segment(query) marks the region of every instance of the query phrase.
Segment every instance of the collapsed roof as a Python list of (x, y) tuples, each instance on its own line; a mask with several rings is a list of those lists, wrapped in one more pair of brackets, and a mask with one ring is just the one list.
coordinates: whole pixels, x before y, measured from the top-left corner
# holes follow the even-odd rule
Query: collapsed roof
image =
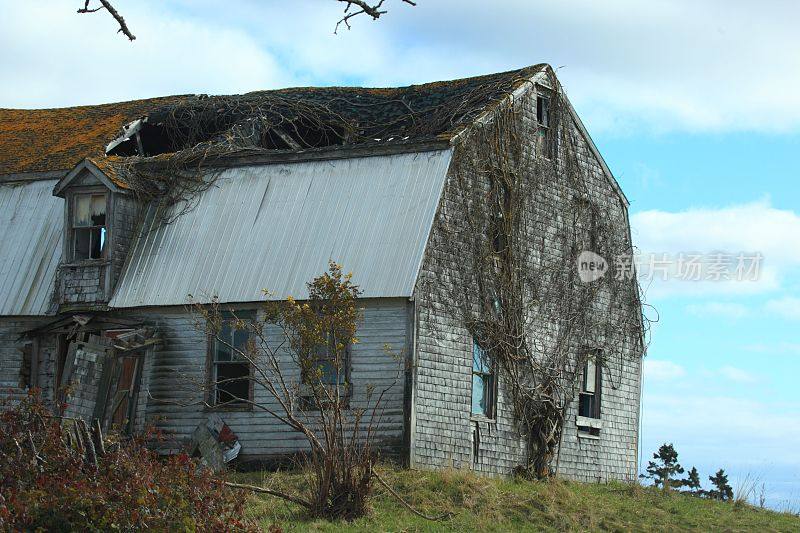
[(314, 87), (260, 91), (231, 96), (185, 95), (93, 106), (40, 110), (0, 109), (0, 175), (27, 172), (66, 171), (86, 156), (99, 160), (105, 155), (145, 158), (189, 150), (202, 152), (229, 153), (241, 150), (280, 150), (293, 151), (335, 146), (415, 142), (450, 139), (494, 103), (506, 96), (546, 65), (538, 65), (502, 73), (398, 88)]

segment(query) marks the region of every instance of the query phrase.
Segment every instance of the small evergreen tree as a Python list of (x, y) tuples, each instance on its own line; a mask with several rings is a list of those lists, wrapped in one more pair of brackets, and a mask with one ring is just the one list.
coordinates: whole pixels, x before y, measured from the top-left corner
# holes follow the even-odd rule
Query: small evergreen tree
[(685, 479), (681, 480), (681, 484), (688, 489), (687, 492), (694, 495), (698, 495), (702, 494), (701, 484), (700, 479), (699, 473), (696, 468), (697, 467), (692, 467)]
[(647, 475), (643, 475), (642, 477), (653, 479), (656, 486), (660, 486), (663, 490), (668, 490), (673, 487), (679, 487), (682, 482), (672, 478), (677, 474), (681, 474), (685, 471), (678, 462), (678, 454), (673, 445), (664, 443), (653, 456), (656, 461), (649, 461), (648, 465), (646, 469)]
[(733, 488), (729, 485), (727, 476), (724, 472), (724, 469), (720, 469), (714, 476), (710, 476), (709, 479), (711, 481), (715, 488), (708, 493), (711, 498), (717, 499), (723, 501), (729, 501), (733, 499)]

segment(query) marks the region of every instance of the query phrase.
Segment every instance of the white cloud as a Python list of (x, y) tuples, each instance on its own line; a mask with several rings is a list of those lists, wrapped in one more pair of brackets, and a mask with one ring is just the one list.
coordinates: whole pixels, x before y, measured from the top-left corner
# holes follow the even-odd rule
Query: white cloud
[(766, 303), (765, 307), (767, 311), (790, 320), (800, 320), (800, 298), (792, 297), (783, 297), (785, 298), (771, 300)]
[(756, 377), (746, 371), (736, 367), (726, 365), (720, 368), (719, 373), (724, 377), (729, 380), (741, 383), (751, 383), (756, 381)]
[(657, 277), (651, 284), (645, 286), (649, 297), (661, 297), (673, 294), (750, 294), (767, 292), (778, 288), (789, 272), (800, 268), (800, 215), (793, 211), (774, 208), (767, 199), (755, 202), (719, 208), (697, 208), (675, 212), (652, 210), (635, 213), (631, 216), (632, 231), (634, 243), (644, 255), (655, 254), (659, 259), (663, 253), (673, 260), (681, 254), (699, 253), (707, 256), (721, 251), (736, 255), (741, 252), (748, 254), (759, 253), (763, 256), (758, 279), (754, 281), (685, 282), (672, 278), (665, 282)]
[(720, 302), (707, 302), (700, 304), (689, 304), (686, 308), (689, 313), (699, 317), (708, 318), (721, 317), (737, 319), (747, 316), (749, 311), (745, 305), (736, 303)]
[(776, 343), (757, 343), (746, 345), (742, 348), (746, 351), (753, 353), (772, 355), (800, 355), (800, 343), (782, 342)]
[(670, 361), (645, 358), (643, 365), (643, 371), (645, 380), (662, 381), (671, 381), (685, 376), (686, 372), (683, 367)]
[(132, 45), (116, 33), (115, 22), (106, 14), (78, 15), (68, 1), (21, 2), (0, 0), (4, 16), (0, 23), (1, 67), (8, 82), (0, 92), (0, 106), (49, 106), (185, 92), (237, 92), (296, 83), (403, 84), (472, 75), (546, 61), (558, 68), (572, 100), (593, 130), (657, 129), (786, 131), (800, 128), (800, 42), (795, 35), (800, 3), (787, 0), (772, 0), (768, 6), (749, 2), (675, 0), (671, 2), (507, 0), (490, 5), (476, 0), (425, 0), (413, 9), (397, 0), (386, 3), (389, 13), (376, 22), (364, 18), (355, 21), (353, 30), (332, 34), (342, 8), (331, 0), (244, 0), (225, 2), (223, 10), (217, 0), (129, 1), (118, 6), (139, 38)]
[(114, 20), (103, 12), (80, 16), (66, 2), (2, 2), (4, 16), (0, 29), (0, 48), (4, 49), (0, 62), (6, 83), (0, 84), (0, 106), (41, 107), (89, 104), (173, 94), (198, 93), (227, 93), (281, 86), (291, 81), (274, 57), (246, 32), (208, 20), (176, 16), (156, 5), (128, 3), (119, 7), (137, 37), (133, 44), (116, 32)]
[(711, 460), (723, 466), (735, 462), (749, 462), (766, 459), (765, 449), (772, 461), (800, 464), (800, 459), (796, 452), (796, 443), (800, 441), (800, 424), (796, 424), (800, 412), (797, 405), (789, 406), (782, 404), (725, 396), (674, 394), (649, 394), (645, 388), (643, 415), (643, 438), (646, 451), (663, 442), (674, 442), (683, 456), (697, 462)]

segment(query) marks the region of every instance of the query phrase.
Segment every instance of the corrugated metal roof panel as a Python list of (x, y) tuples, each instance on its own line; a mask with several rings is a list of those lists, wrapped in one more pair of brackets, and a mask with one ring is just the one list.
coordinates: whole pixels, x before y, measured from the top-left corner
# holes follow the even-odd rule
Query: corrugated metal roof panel
[(52, 196), (52, 190), (57, 180), (46, 180), (33, 182), (0, 184), (0, 315), (44, 315), (52, 313), (52, 298), (57, 267), (61, 257), (63, 228), (63, 199)]
[(363, 297), (411, 296), (452, 153), (446, 151), (234, 168), (225, 170), (202, 196), (194, 209), (167, 225), (156, 225), (151, 212), (145, 233), (136, 240), (110, 306), (127, 307), (186, 304), (189, 294), (197, 301), (206, 301), (215, 294), (223, 302), (242, 302), (263, 300), (262, 288), (271, 291), (275, 299), (307, 297), (306, 283), (326, 270), (328, 261), (332, 259), (354, 274), (354, 281), (363, 289)]

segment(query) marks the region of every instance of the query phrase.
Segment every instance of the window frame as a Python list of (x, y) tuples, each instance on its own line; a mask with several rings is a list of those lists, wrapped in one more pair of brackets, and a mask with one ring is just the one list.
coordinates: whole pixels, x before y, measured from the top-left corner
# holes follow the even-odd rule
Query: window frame
[(551, 159), (551, 140), (552, 132), (551, 121), (552, 111), (551, 107), (552, 97), (549, 91), (541, 88), (536, 91), (535, 109), (537, 130), (536, 137), (536, 154), (546, 159)]
[[(333, 386), (338, 385), (341, 387), (349, 387), (351, 374), (351, 356), (352, 344), (348, 343), (344, 349), (342, 370), (339, 374), (339, 382), (333, 381), (328, 382), (320, 379), (321, 384), (327, 386)], [(311, 362), (310, 369), (318, 368), (320, 362), (329, 361), (335, 365), (335, 345), (336, 341), (333, 332), (329, 332), (328, 339), (327, 348), (321, 356), (320, 349), (314, 354)], [(303, 374), (302, 379), (303, 384), (310, 385), (307, 380), (307, 376)]]
[[(578, 399), (578, 417), (585, 418), (596, 420), (602, 420), (602, 374), (603, 376), (602, 353), (600, 350), (591, 350), (583, 365), (581, 372), (581, 378)], [(594, 368), (594, 376), (593, 391), (588, 391), (588, 371), (590, 362)], [(591, 412), (587, 414), (582, 410), (583, 406), (583, 399), (587, 397), (591, 397)]]
[[(254, 371), (253, 364), (249, 361), (216, 361), (217, 348), (219, 341), (214, 334), (208, 333), (207, 339), (206, 382), (206, 401), (207, 409), (236, 411), (253, 409), (254, 395)], [(230, 401), (218, 403), (217, 374), (217, 365), (248, 365), (248, 373), (241, 379), (247, 379), (248, 385), (248, 397), (235, 401)], [(236, 318), (244, 320), (252, 320), (257, 318), (257, 311), (251, 309), (221, 311), (221, 327), (225, 328), (226, 322), (232, 321)], [(234, 336), (236, 331), (244, 331), (231, 328), (231, 335), (230, 344), (235, 347)], [(247, 332), (248, 336), (245, 343), (251, 339), (252, 333)]]
[[(67, 220), (65, 226), (67, 237), (68, 258), (71, 264), (105, 261), (110, 257), (111, 217), (112, 205), (110, 191), (103, 187), (91, 187), (76, 190), (68, 195), (67, 202)], [(77, 225), (77, 204), (79, 197), (87, 197), (103, 196), (105, 207), (105, 219), (103, 225)], [(77, 239), (79, 231), (89, 231), (89, 256), (84, 258), (77, 258)], [(94, 229), (100, 229), (103, 241), (100, 257), (91, 258), (91, 242)]]
[[(470, 415), (472, 419), (483, 420), (495, 420), (497, 412), (497, 365), (495, 360), (480, 344), (474, 336), (472, 338), (470, 384), (471, 395), (470, 396)], [(488, 386), (485, 387), (488, 397), (486, 404), (487, 406), (483, 413), (479, 412), (475, 412), (474, 394), (475, 380), (476, 375), (481, 376), (482, 381), (487, 378), (490, 380)], [(476, 373), (475, 360), (476, 348), (480, 350), (488, 360), (488, 372), (480, 371), (480, 368)]]
[[(319, 350), (314, 354), (309, 366), (305, 369), (305, 364), (301, 362), (300, 375), (301, 391), (300, 400), (304, 410), (309, 411), (318, 410), (315, 404), (313, 388), (317, 383), (311, 383), (307, 373), (318, 367), (317, 363), (324, 361), (335, 361), (335, 355), (331, 356), (330, 354), (334, 353), (331, 348), (335, 342), (334, 333), (329, 331), (329, 337), (325, 354), (321, 356)], [(352, 343), (348, 343), (344, 348), (343, 361), (343, 373), (339, 373), (339, 382), (332, 381), (328, 382), (321, 379), (317, 385), (327, 388), (339, 388), (340, 399), (345, 409), (349, 408), (353, 392), (352, 377)]]

